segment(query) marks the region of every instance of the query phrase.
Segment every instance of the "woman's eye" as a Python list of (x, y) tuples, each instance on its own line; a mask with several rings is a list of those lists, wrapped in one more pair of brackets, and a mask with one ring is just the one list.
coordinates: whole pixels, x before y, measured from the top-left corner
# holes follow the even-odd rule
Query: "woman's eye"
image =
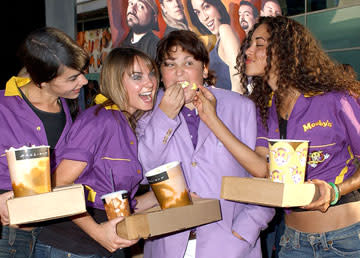
[(133, 73), (132, 75), (131, 73), (131, 78), (134, 80), (141, 80), (142, 76), (139, 74)]

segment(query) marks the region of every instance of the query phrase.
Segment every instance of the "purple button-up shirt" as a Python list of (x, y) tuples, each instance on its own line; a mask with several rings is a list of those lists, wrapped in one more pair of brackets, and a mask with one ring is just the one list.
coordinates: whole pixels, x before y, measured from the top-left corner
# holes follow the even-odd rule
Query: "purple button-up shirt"
[[(289, 117), (287, 127), (287, 139), (310, 140), (307, 166), (306, 171), (306, 179), (320, 179), (338, 184), (342, 182), (353, 174), (356, 170), (355, 164), (353, 163), (354, 157), (359, 157), (360, 151), (360, 106), (355, 98), (344, 93), (334, 92), (308, 97), (300, 95)], [(275, 104), (275, 98), (273, 98), (269, 113), (268, 126), (270, 131), (266, 131), (261, 122), (260, 116), (258, 116), (258, 127), (257, 146), (261, 146), (268, 147), (267, 139), (272, 138), (279, 139), (279, 132), (278, 119)]]
[(191, 110), (184, 106), (181, 110), (181, 112), (187, 124), (192, 142), (195, 150), (195, 148), (196, 148), (198, 136), (198, 131), (200, 120), (200, 118), (197, 113), (196, 109)]
[[(44, 126), (39, 118), (21, 96), (18, 87), (22, 87), (30, 82), (29, 78), (12, 77), (6, 84), (6, 89), (0, 92), (0, 126), (1, 130), (0, 137), (0, 189), (5, 190), (11, 190), (12, 188), (5, 151), (11, 147), (17, 148), (26, 145), (48, 145), (46, 134)], [(55, 147), (51, 160), (52, 167), (54, 167), (58, 149), (60, 148), (64, 141), (66, 134), (69, 130), (72, 122), (69, 110), (65, 100), (61, 99), (62, 106), (66, 116), (66, 124), (58, 141)]]
[[(261, 257), (261, 251), (259, 235), (261, 230), (266, 228), (274, 213), (274, 209), (220, 199), (221, 185), (223, 176), (251, 177), (249, 173), (240, 165), (204, 123), (200, 121), (198, 131), (198, 140), (195, 150), (193, 145), (185, 118), (181, 112), (175, 119), (170, 119), (158, 106), (164, 93), (160, 90), (155, 108), (151, 115), (143, 117), (138, 123), (137, 131), (139, 142), (139, 157), (145, 171), (175, 160), (180, 161), (188, 187), (193, 192), (204, 198), (215, 198), (220, 200), (222, 220), (217, 222), (197, 227), (196, 232), (196, 258), (217, 258), (221, 257), (232, 258), (244, 257), (253, 258)], [(237, 93), (221, 89), (210, 88), (217, 100), (217, 114), (234, 135), (251, 148), (255, 147), (256, 129), (256, 114), (254, 104), (248, 99)], [(144, 258), (183, 258), (188, 241), (190, 229), (179, 233), (175, 233), (145, 241)], [(232, 231), (236, 232), (247, 241), (240, 240), (233, 235)]]
[[(59, 155), (60, 160), (64, 159), (82, 161), (87, 163), (86, 167), (75, 183), (84, 184), (89, 192), (87, 199), (87, 206), (99, 209), (104, 209), (101, 196), (113, 191), (112, 186), (110, 171), (112, 171), (116, 191), (121, 190), (128, 190), (132, 208), (135, 204), (134, 196), (142, 179), (142, 169), (138, 160), (137, 145), (137, 139), (126, 118), (115, 106), (103, 108), (99, 104), (87, 109), (79, 115), (70, 130), (66, 138), (65, 146), (60, 150)], [(102, 102), (105, 98), (98, 95), (96, 101), (97, 103)]]

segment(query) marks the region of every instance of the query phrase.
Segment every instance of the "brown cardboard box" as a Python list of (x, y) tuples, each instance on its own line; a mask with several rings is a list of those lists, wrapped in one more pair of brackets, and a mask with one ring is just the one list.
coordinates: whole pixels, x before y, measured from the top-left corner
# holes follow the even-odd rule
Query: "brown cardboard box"
[(278, 207), (292, 207), (303, 206), (311, 203), (311, 202), (319, 197), (318, 191), (314, 184), (285, 184), (273, 182), (269, 179), (261, 178), (251, 178), (229, 177), (223, 177), (221, 193), (221, 198), (234, 201)]
[(10, 223), (10, 225), (30, 223), (54, 219), (79, 214), (86, 212), (85, 200), (83, 186), (80, 184), (75, 184), (73, 185), (54, 188), (52, 192), (46, 193), (23, 197), (18, 197), (7, 201)]
[(163, 210), (158, 207), (153, 208), (143, 213), (132, 215), (126, 218), (117, 225), (117, 233), (121, 238), (130, 239), (146, 238), (159, 235), (182, 230), (193, 227), (221, 220), (221, 214), (219, 200), (215, 199), (193, 199), (193, 204), (181, 207), (171, 208)]

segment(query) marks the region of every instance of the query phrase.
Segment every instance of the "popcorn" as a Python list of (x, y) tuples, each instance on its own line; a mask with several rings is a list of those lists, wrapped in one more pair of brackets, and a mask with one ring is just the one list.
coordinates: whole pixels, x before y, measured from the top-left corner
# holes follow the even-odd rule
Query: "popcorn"
[[(191, 85), (190, 84), (188, 81), (183, 81), (178, 83), (183, 89)], [(193, 90), (197, 90), (198, 88), (196, 84), (197, 83), (192, 83), (192, 85), (191, 89)]]
[(190, 85), (188, 81), (182, 81), (184, 82), (179, 82), (179, 85), (183, 88), (185, 88), (189, 86)]

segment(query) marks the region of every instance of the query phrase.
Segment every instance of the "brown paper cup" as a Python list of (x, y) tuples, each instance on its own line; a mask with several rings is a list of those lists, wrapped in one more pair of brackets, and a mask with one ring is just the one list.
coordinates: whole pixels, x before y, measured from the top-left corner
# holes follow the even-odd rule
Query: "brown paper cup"
[(270, 177), (273, 182), (277, 182), (289, 184), (295, 184), (304, 183), (308, 148), (309, 141), (303, 140), (292, 140), (268, 139), (269, 147)]
[(125, 190), (121, 190), (116, 192), (111, 193), (101, 196), (107, 216), (109, 220), (113, 219), (117, 217), (122, 217), (129, 216), (131, 215), (129, 203), (128, 198), (128, 192)]
[(181, 168), (180, 163), (181, 162), (175, 161), (163, 165), (147, 172), (145, 175), (162, 209), (177, 207), (188, 205), (192, 203)]
[(43, 193), (50, 192), (51, 190), (50, 168), (49, 155), (49, 146), (37, 146), (27, 147), (25, 146), (18, 149), (10, 148), (6, 153), (12, 186), (15, 197), (20, 197)]

